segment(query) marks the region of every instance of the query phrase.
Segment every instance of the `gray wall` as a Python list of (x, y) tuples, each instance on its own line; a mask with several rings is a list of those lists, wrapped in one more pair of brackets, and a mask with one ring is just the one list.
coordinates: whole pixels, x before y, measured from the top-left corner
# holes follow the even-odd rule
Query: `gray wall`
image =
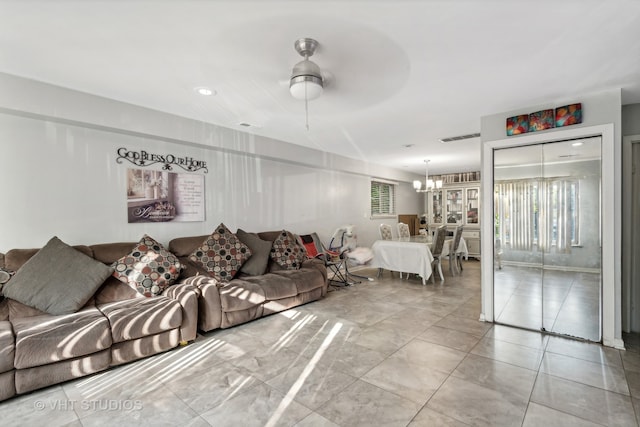
[[(233, 231), (237, 228), (253, 231), (288, 229), (297, 234), (317, 232), (327, 244), (335, 229), (345, 224), (355, 225), (360, 246), (370, 246), (378, 237), (379, 219), (370, 219), (370, 177), (382, 178), (398, 183), (397, 205), (399, 213), (420, 213), (424, 207), (423, 195), (412, 190), (412, 181), (420, 176), (246, 133), (16, 77), (0, 74), (0, 148), (0, 181), (3, 185), (0, 219), (0, 253), (12, 248), (41, 247), (54, 235), (71, 244), (88, 244), (118, 241), (137, 241), (145, 232), (163, 243), (175, 237), (208, 234), (222, 221)], [(130, 150), (190, 157), (208, 162), (209, 171), (205, 176), (206, 220), (202, 222), (128, 224), (127, 219), (126, 171), (134, 165), (115, 163), (119, 146)], [(159, 170), (160, 164), (149, 168)]]

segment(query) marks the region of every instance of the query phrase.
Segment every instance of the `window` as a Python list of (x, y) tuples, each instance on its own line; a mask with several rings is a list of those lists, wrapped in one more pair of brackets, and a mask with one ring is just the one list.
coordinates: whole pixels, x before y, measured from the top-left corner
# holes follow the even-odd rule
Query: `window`
[(396, 184), (377, 180), (371, 180), (371, 190), (370, 194), (371, 198), (371, 217), (381, 217), (396, 216), (396, 202), (395, 198), (396, 190)]

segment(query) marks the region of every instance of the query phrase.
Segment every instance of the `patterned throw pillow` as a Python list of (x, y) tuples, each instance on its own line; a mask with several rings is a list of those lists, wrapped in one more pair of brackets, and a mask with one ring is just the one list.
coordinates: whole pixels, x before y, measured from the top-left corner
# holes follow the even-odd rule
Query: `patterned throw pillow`
[(291, 233), (285, 230), (283, 230), (273, 243), (270, 256), (277, 264), (286, 269), (291, 270), (296, 270), (300, 268), (303, 261), (307, 258), (305, 249), (298, 242), (295, 236)]
[(182, 267), (176, 256), (167, 250), (157, 241), (145, 234), (130, 253), (111, 264), (116, 269), (112, 275), (147, 297), (158, 296), (178, 278)]
[(223, 282), (228, 282), (233, 278), (243, 264), (252, 254), (248, 246), (242, 243), (222, 222), (209, 237), (204, 241), (202, 245), (189, 255), (189, 259), (202, 266), (217, 280)]

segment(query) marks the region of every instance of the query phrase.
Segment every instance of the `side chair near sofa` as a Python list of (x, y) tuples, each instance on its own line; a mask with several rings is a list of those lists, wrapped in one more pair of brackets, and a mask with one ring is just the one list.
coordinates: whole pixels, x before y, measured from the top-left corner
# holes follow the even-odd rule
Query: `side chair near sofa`
[(322, 242), (317, 233), (314, 232), (306, 235), (298, 235), (298, 242), (305, 248), (307, 255), (310, 259), (316, 258), (322, 260), (327, 268), (328, 272), (333, 274), (328, 280), (338, 286), (349, 286), (359, 282), (349, 281), (348, 260), (344, 252), (341, 253), (337, 251), (327, 249)]

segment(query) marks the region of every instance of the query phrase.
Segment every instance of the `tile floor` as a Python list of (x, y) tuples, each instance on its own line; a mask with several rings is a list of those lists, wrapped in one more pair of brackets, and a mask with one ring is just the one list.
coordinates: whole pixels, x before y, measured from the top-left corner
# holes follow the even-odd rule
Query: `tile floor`
[[(445, 273), (445, 283), (423, 286), (418, 278), (400, 280), (386, 270), (380, 279), (333, 291), (323, 300), (230, 329), (206, 333), (190, 345), (98, 374), (41, 390), (0, 403), (0, 424), (4, 426), (63, 426), (126, 425), (209, 426), (455, 426), (478, 425), (503, 426), (636, 426), (640, 409), (640, 338), (629, 336), (627, 352), (517, 329), (477, 322), (480, 306), (480, 262), (468, 261), (462, 276), (452, 277)], [(374, 270), (364, 270), (364, 274), (375, 275)]]

